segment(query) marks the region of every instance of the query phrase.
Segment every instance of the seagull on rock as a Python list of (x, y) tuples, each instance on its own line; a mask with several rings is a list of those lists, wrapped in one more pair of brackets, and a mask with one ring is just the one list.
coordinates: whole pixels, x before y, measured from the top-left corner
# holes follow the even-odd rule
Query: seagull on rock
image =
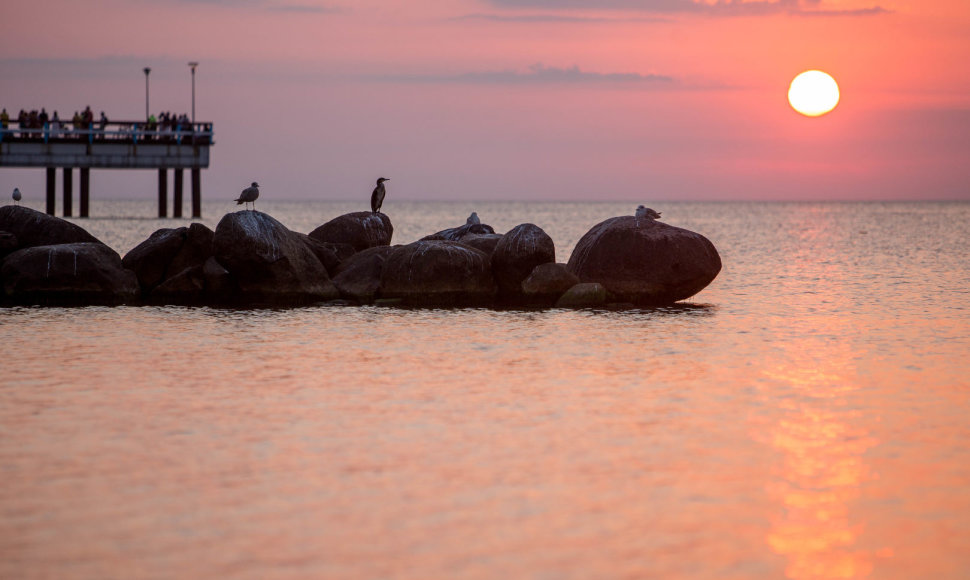
[(258, 182), (252, 182), (251, 186), (243, 190), (238, 198), (234, 200), (238, 205), (243, 204), (253, 203), (253, 211), (255, 208), (255, 201), (259, 196)]
[(15, 187), (12, 194), (12, 197), (15, 202), (19, 204), (19, 203), (22, 199), (22, 195), (19, 189)]
[(476, 212), (472, 212), (470, 216), (466, 219), (466, 225), (480, 225), (481, 223), (480, 219)]
[(377, 185), (373, 191), (371, 197), (371, 207), (373, 212), (376, 213), (380, 211), (386, 192), (384, 182), (391, 179), (382, 177), (377, 180)]
[(647, 218), (655, 220), (661, 218), (661, 213), (654, 210), (643, 205), (639, 205), (636, 210), (635, 215), (636, 218)]

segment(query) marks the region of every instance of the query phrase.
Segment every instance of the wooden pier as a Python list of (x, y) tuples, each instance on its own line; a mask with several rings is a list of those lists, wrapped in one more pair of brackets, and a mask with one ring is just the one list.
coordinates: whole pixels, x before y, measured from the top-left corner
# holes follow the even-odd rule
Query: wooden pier
[(172, 217), (181, 218), (183, 213), (183, 186), (184, 170), (189, 169), (191, 178), (191, 205), (193, 218), (201, 218), (201, 169), (209, 167), (209, 147), (214, 145), (212, 123), (191, 123), (171, 129), (156, 129), (143, 122), (121, 122), (98, 123), (96, 128), (80, 129), (52, 127), (50, 123), (41, 128), (0, 128), (0, 167), (33, 167), (46, 169), (46, 213), (54, 216), (56, 197), (56, 170), (61, 167), (63, 174), (63, 217), (73, 217), (73, 191), (74, 169), (79, 169), (79, 217), (89, 217), (90, 169), (153, 169), (158, 171), (158, 218), (168, 217), (168, 171), (173, 171), (173, 192)]

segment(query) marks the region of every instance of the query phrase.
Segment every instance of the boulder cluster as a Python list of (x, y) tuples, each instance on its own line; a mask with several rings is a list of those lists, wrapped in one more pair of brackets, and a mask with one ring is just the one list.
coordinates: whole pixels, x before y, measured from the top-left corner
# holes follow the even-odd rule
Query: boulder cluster
[(75, 224), (20, 206), (0, 207), (0, 304), (53, 305), (182, 304), (186, 305), (283, 306), (323, 303), (451, 307), (457, 306), (540, 307), (656, 306), (689, 298), (708, 285), (721, 270), (720, 258), (712, 243), (699, 234), (650, 219), (631, 216), (611, 218), (593, 227), (578, 243), (568, 263), (557, 263), (554, 241), (537, 225), (524, 223), (501, 235), (475, 217), (462, 226), (446, 229), (406, 245), (390, 245), (394, 227), (384, 213), (358, 212), (340, 216), (306, 234), (294, 232), (266, 213), (245, 210), (224, 215), (214, 231), (200, 223), (158, 230), (123, 257)]

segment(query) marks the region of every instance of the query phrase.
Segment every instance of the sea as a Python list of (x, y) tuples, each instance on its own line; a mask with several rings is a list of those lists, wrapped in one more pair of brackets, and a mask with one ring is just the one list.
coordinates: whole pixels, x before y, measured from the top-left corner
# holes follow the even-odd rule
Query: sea
[[(0, 578), (9, 579), (751, 579), (967, 579), (970, 568), (970, 202), (872, 203), (650, 202), (667, 223), (702, 233), (718, 248), (724, 267), (714, 282), (690, 300), (671, 307), (628, 310), (503, 310), (317, 306), (254, 310), (186, 307), (1, 308), (0, 329)], [(637, 203), (403, 202), (388, 198), (384, 208), (395, 226), (393, 243), (405, 243), (463, 222), (472, 210), (500, 233), (526, 221), (542, 227), (555, 241), (558, 261), (566, 262), (579, 237), (603, 219), (632, 213)], [(158, 228), (188, 225), (191, 219), (155, 219), (155, 201), (92, 200), (91, 219), (72, 219), (123, 255)], [(366, 209), (363, 203), (258, 200), (256, 207), (304, 234), (342, 213)], [(200, 221), (213, 228), (236, 205), (210, 201)]]

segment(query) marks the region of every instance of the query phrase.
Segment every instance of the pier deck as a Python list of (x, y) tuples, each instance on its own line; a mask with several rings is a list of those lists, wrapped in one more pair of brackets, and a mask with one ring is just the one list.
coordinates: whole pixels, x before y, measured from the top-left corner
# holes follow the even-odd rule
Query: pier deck
[(73, 213), (73, 168), (79, 168), (79, 217), (89, 217), (90, 169), (154, 169), (158, 171), (158, 217), (167, 217), (168, 169), (173, 170), (173, 198), (172, 217), (182, 217), (183, 193), (183, 172), (187, 169), (191, 171), (192, 217), (201, 217), (201, 169), (209, 167), (209, 147), (214, 145), (212, 123), (196, 123), (167, 130), (150, 129), (146, 123), (123, 121), (87, 129), (70, 129), (61, 127), (9, 128), (0, 129), (0, 167), (46, 168), (46, 213), (55, 215), (57, 167), (63, 169), (63, 215), (70, 218)]

